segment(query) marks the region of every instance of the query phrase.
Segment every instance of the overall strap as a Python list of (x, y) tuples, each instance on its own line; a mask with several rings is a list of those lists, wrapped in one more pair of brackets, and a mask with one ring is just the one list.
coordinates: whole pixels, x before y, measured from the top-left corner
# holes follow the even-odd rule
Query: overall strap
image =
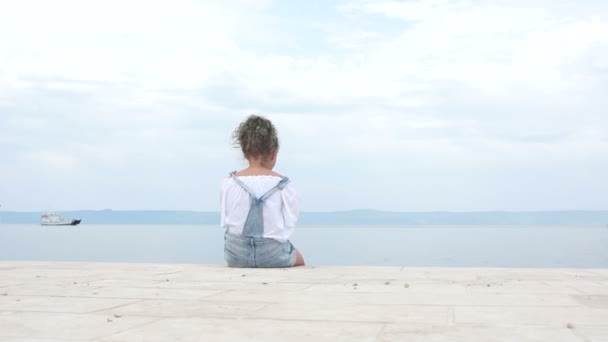
[(234, 171), (230, 173), (230, 177), (247, 192), (248, 192), (251, 197), (255, 199), (257, 198), (254, 191), (252, 190), (243, 182), (236, 176), (236, 171)]
[(278, 183), (278, 184), (263, 195), (259, 200), (263, 202), (264, 201), (269, 197), (275, 193), (276, 191), (283, 190), (289, 181), (290, 181), (288, 177), (283, 177)]

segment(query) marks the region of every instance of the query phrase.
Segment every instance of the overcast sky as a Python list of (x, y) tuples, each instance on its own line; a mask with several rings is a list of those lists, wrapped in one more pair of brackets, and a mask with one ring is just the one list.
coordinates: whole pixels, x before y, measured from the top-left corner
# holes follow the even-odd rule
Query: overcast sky
[(324, 211), (367, 208), (392, 211), (485, 210), (608, 209), (608, 1), (541, 0), (535, 1), (367, 1), (363, 0), (271, 1), (110, 1), (1, 1), (0, 7), (0, 210), (136, 209), (219, 210), (219, 184), (228, 172), (245, 166), (242, 158), (230, 141), (231, 132), (248, 113), (262, 113), (276, 123), (282, 145), (276, 170), (290, 177), (303, 195), (303, 211)]

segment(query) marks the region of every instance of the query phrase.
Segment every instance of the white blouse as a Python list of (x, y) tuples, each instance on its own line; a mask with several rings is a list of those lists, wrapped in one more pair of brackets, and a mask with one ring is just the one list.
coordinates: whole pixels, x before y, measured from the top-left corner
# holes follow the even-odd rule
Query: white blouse
[[(264, 237), (276, 239), (281, 242), (287, 241), (294, 231), (299, 215), (300, 197), (291, 181), (281, 190), (276, 192), (265, 200), (263, 207)], [(250, 207), (250, 198), (248, 192), (239, 185), (231, 178), (226, 178), (222, 183), (220, 193), (221, 211), (221, 226), (234, 234), (241, 236)], [(258, 199), (276, 185), (282, 178), (265, 174), (260, 176), (238, 176), (239, 180), (246, 184), (255, 194)]]

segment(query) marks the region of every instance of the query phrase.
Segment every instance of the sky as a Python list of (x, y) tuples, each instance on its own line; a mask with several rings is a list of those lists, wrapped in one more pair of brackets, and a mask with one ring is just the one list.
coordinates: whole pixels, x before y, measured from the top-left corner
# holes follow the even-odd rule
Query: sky
[(425, 0), (421, 1), (359, 0), (274, 1), (258, 0), (151, 1), (145, 0), (65, 1), (0, 1), (0, 210), (31, 211), (92, 209), (218, 211), (220, 184), (230, 171), (246, 167), (246, 162), (231, 140), (231, 133), (248, 114), (262, 114), (275, 122), (281, 143), (276, 171), (290, 177), (302, 197), (302, 211), (371, 209), (393, 211), (562, 210), (608, 210), (608, 1), (522, 0)]

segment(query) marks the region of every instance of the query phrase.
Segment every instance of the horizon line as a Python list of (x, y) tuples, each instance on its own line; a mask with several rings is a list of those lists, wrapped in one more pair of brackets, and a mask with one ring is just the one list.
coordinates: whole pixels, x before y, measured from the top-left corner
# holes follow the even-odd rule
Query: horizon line
[[(495, 209), (481, 210), (414, 210), (410, 211), (406, 210), (400, 211), (372, 209), (344, 209), (342, 210), (329, 210), (325, 211), (315, 210), (309, 210), (299, 212), (301, 213), (341, 213), (358, 212), (399, 213), (527, 213), (550, 212), (606, 212), (608, 209), (551, 209), (535, 210), (537, 209), (525, 210)], [(219, 210), (199, 210), (177, 209), (112, 209), (108, 208), (104, 209), (76, 209), (54, 210), (2, 210), (0, 205), (0, 213), (4, 212), (25, 213), (52, 212), (65, 212), (84, 211), (107, 212), (183, 212), (206, 213), (219, 213)]]

